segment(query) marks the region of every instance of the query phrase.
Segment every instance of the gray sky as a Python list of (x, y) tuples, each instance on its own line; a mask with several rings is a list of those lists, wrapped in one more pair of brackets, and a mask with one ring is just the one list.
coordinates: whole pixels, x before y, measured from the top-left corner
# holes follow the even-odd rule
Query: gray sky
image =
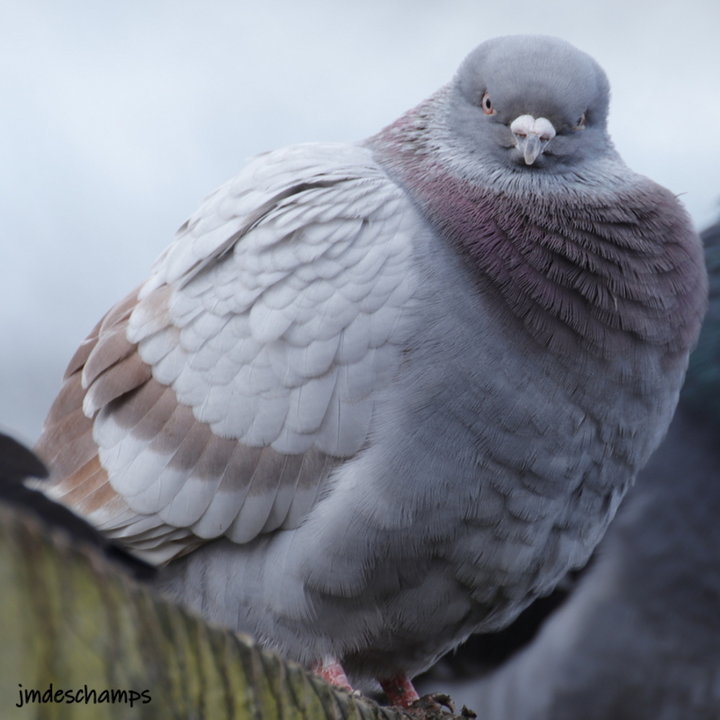
[(480, 0), (366, 0), (356, 3), (327, 0), (241, 2), (197, 0), (102, 2), (95, 0), (0, 0), (0, 293), (0, 428), (34, 442), (71, 353), (107, 308), (144, 278), (151, 262), (170, 241), (175, 230), (210, 190), (235, 173), (249, 155), (294, 142), (313, 140), (353, 140), (372, 134), (447, 81), (467, 52), (484, 39), (507, 33), (544, 33), (562, 36), (594, 56), (607, 71), (612, 85), (611, 132), (628, 165), (681, 194), (698, 228), (713, 222), (720, 207), (720, 41), (720, 4), (715, 0), (607, 0), (600, 2), (521, 0), (492, 3)]

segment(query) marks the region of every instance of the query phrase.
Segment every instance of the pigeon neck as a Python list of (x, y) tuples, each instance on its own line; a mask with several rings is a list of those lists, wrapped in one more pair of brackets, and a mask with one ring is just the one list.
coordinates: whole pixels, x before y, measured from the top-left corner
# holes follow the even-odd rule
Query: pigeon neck
[[(494, 294), (540, 344), (564, 354), (581, 346), (594, 355), (609, 358), (621, 351), (636, 355), (638, 345), (656, 346), (665, 354), (684, 357), (695, 341), (705, 304), (702, 252), (682, 208), (670, 193), (621, 166), (598, 162), (596, 178), (570, 178), (523, 176), (521, 180), (510, 169), (478, 161), (474, 178), (459, 172), (456, 161), (446, 164), (429, 128), (442, 96), (434, 97), (367, 142), (391, 177), (407, 189), (418, 210), (437, 234), (446, 239), (464, 260), (482, 292)], [(633, 182), (602, 180), (609, 166), (617, 177), (629, 177)]]

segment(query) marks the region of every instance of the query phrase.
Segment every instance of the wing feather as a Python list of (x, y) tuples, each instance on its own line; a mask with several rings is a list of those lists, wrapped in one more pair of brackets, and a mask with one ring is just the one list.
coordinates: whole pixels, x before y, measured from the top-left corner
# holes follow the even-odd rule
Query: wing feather
[(51, 493), (88, 515), (97, 525), (152, 561), (164, 562), (222, 534), (241, 544), (262, 534), (302, 522), (336, 465), (359, 452), (368, 440), (375, 408), (399, 367), (401, 353), (409, 339), (416, 279), (413, 269), (413, 239), (419, 220), (403, 194), (374, 163), (368, 150), (354, 146), (307, 145), (263, 155), (209, 197), (155, 264), (147, 282), (108, 312), (72, 359), (63, 388), (49, 415), (38, 449), (56, 468)]

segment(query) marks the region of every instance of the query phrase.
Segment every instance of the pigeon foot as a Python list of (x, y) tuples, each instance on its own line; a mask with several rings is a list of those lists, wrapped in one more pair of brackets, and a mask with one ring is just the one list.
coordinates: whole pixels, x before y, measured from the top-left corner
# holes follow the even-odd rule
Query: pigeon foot
[(341, 664), (335, 658), (327, 657), (321, 661), (312, 666), (311, 671), (333, 686), (342, 688), (352, 693), (353, 689)]
[(407, 708), (420, 699), (410, 679), (406, 674), (402, 673), (389, 678), (379, 680), (381, 686), (390, 705)]

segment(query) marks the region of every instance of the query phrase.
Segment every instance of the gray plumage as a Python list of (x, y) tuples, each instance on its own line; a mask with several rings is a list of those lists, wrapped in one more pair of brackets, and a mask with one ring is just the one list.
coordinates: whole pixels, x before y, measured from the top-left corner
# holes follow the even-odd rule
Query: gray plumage
[(483, 680), (470, 682), (456, 689), (455, 694), (486, 720), (574, 720), (579, 717), (589, 720), (714, 720), (720, 716), (720, 623), (717, 608), (720, 603), (720, 565), (717, 552), (720, 541), (720, 412), (720, 388), (716, 382), (720, 352), (720, 223), (703, 232), (710, 278), (710, 307), (669, 434), (641, 474), (598, 549), (595, 560), (565, 604), (549, 618), (536, 639), (523, 652)]
[[(160, 589), (219, 623), (244, 631), (308, 665), (338, 659), (359, 680), (416, 674), (475, 630), (501, 627), (593, 552), (625, 491), (666, 432), (705, 306), (705, 279), (699, 242), (675, 197), (624, 166), (607, 136), (608, 83), (597, 63), (565, 42), (540, 36), (489, 40), (469, 56), (452, 82), (375, 136), (358, 145), (304, 145), (260, 156), (207, 200), (160, 259), (146, 283), (110, 312), (75, 356), (39, 447), (50, 463), (61, 468), (53, 492), (143, 557), (165, 564)], [(69, 431), (77, 440), (71, 451), (63, 438)]]
[(486, 720), (628, 720), (716, 720), (720, 715), (720, 625), (716, 611), (720, 595), (720, 578), (716, 549), (720, 540), (717, 519), (719, 510), (717, 432), (683, 409), (674, 420), (667, 440), (653, 457), (637, 487), (632, 490), (600, 546), (594, 564), (562, 607), (550, 616), (533, 642), (492, 674), (455, 683), (447, 682), (444, 688)]

